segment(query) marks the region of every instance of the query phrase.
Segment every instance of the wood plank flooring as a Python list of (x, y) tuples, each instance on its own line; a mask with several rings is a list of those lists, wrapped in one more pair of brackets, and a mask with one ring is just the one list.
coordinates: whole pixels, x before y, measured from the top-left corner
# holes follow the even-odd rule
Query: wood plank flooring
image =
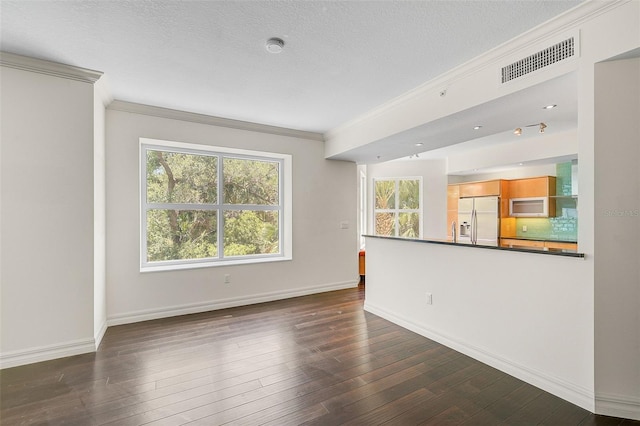
[(108, 328), (98, 352), (2, 370), (0, 424), (5, 425), (224, 425), (453, 425), (636, 425), (640, 422), (594, 415), (576, 406), (439, 344), (363, 311), (364, 291), (362, 287), (280, 301)]

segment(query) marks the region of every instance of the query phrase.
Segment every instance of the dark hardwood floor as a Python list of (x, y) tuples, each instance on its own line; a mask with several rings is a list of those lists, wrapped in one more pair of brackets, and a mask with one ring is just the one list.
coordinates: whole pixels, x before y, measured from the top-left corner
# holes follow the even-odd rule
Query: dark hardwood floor
[(184, 424), (207, 425), (376, 425), (636, 425), (640, 422), (594, 415), (576, 406), (439, 344), (363, 311), (364, 290), (360, 288), (333, 292), (268, 303), (108, 328), (98, 352), (8, 369), (1, 370), (1, 425), (72, 425), (179, 425)]

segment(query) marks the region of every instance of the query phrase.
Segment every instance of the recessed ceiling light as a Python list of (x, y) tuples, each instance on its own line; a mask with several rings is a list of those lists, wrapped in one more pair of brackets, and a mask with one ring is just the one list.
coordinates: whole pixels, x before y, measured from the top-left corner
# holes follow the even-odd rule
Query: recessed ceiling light
[(478, 125), (473, 128), (474, 130), (478, 130), (482, 128), (484, 126)]
[(273, 53), (280, 53), (283, 49), (284, 45), (284, 41), (282, 39), (274, 37), (275, 38), (270, 38), (266, 43), (266, 48), (268, 52)]
[(545, 109), (552, 109), (558, 106), (555, 104), (552, 104), (548, 105), (542, 108)]
[(518, 163), (519, 166), (523, 166), (523, 163)]
[(423, 143), (422, 143), (418, 142), (420, 143), (415, 143), (415, 147), (416, 145), (418, 147), (423, 146)]

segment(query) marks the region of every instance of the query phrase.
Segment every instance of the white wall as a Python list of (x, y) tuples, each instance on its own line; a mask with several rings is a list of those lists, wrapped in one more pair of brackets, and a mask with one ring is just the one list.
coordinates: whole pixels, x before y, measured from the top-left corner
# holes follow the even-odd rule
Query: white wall
[(1, 74), (1, 120), (2, 124), (1, 193), (2, 214), (1, 229), (1, 323), (0, 358), (4, 367), (94, 350), (93, 307), (94, 262), (93, 253), (94, 194), (93, 123), (93, 85), (86, 82), (57, 77), (3, 66)]
[(595, 64), (595, 208), (595, 321), (595, 384), (598, 411), (607, 414), (616, 415), (626, 411), (628, 417), (640, 419), (640, 168), (640, 58)]
[[(588, 290), (592, 265), (588, 260), (539, 254), (376, 238), (367, 238), (367, 276), (365, 309), (482, 361), (583, 407), (593, 412), (593, 295)], [(426, 305), (426, 292), (432, 293), (433, 305)]]
[[(632, 312), (640, 308), (637, 290), (640, 281), (630, 269), (616, 269), (620, 262), (617, 256), (629, 256), (634, 265), (639, 261), (637, 243), (623, 238), (615, 241), (604, 235), (610, 225), (602, 215), (609, 201), (604, 193), (614, 190), (615, 206), (621, 206), (634, 199), (637, 207), (638, 194), (610, 186), (611, 183), (637, 179), (637, 151), (629, 150), (630, 146), (637, 149), (638, 139), (633, 132), (638, 120), (638, 113), (632, 109), (633, 101), (615, 104), (615, 111), (602, 112), (611, 99), (602, 93), (611, 85), (614, 92), (621, 93), (628, 90), (625, 96), (638, 96), (631, 86), (621, 89), (615, 78), (605, 83), (596, 79), (595, 70), (600, 68), (599, 62), (640, 48), (640, 2), (632, 1), (623, 4), (614, 10), (585, 23), (581, 30), (588, 43), (583, 43), (579, 81), (579, 104), (578, 131), (580, 168), (579, 173), (580, 198), (579, 203), (580, 226), (578, 231), (581, 250), (592, 252), (595, 258), (593, 288), (595, 298), (596, 326), (594, 344), (597, 355), (594, 361), (596, 402), (597, 413), (640, 419), (640, 384), (638, 370), (640, 364), (637, 350), (630, 347), (634, 343), (626, 342), (617, 348), (620, 354), (613, 354), (614, 348), (603, 347), (613, 338), (604, 335), (610, 332), (621, 333), (620, 339), (633, 334), (633, 324), (626, 324), (619, 331), (616, 326), (625, 321), (634, 319)], [(608, 132), (615, 122), (632, 128)], [(613, 284), (620, 295), (607, 294)], [(622, 81), (633, 81), (633, 77), (623, 74)], [(633, 123), (626, 119), (619, 121), (618, 116), (627, 118), (627, 113)], [(625, 301), (622, 306), (610, 306), (620, 301)], [(596, 102), (596, 90), (603, 100)], [(608, 119), (615, 120), (610, 124), (603, 124)], [(613, 140), (615, 136), (621, 137), (620, 141)], [(624, 107), (631, 108), (629, 112), (624, 111)], [(635, 331), (637, 340), (638, 327)]]
[(578, 152), (579, 147), (577, 133), (577, 129), (553, 134), (537, 135), (533, 138), (522, 139), (509, 143), (498, 144), (453, 155), (448, 157), (447, 173), (453, 174), (461, 172), (467, 172), (472, 170), (510, 165), (514, 166), (520, 163), (529, 164), (542, 160), (546, 160), (568, 156), (575, 156)]
[[(204, 124), (122, 111), (109, 108), (107, 112), (107, 289), (108, 321), (110, 325), (191, 312), (201, 311), (353, 286), (358, 283), (357, 242), (357, 177), (356, 164), (323, 159), (323, 143), (319, 141)], [(293, 160), (293, 260), (279, 262), (173, 271), (139, 273), (139, 137), (292, 154)], [(340, 221), (349, 221), (349, 229), (344, 230), (339, 227)], [(231, 274), (231, 284), (223, 284), (224, 274)]]
[(446, 169), (446, 161), (441, 159), (432, 159), (428, 160), (402, 161), (394, 161), (369, 165), (367, 166), (368, 208), (368, 234), (374, 234), (374, 222), (373, 207), (375, 199), (373, 182), (373, 178), (396, 177), (422, 177), (423, 191), (422, 205), (423, 209), (423, 239), (446, 239), (447, 182)]

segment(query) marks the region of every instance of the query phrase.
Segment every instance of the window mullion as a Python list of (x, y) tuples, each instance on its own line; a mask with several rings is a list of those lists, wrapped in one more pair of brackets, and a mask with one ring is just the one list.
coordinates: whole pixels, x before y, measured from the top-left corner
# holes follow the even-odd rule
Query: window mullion
[(225, 210), (236, 210), (234, 211), (240, 210), (263, 211), (282, 211), (282, 206), (262, 205), (253, 205), (245, 204), (247, 205), (239, 204), (228, 204), (221, 207)]
[(161, 209), (166, 210), (216, 210), (220, 209), (220, 206), (216, 204), (203, 204), (181, 203), (146, 203), (145, 210)]
[(224, 156), (220, 155), (218, 156), (217, 173), (217, 200), (219, 207), (217, 214), (217, 235), (218, 237), (217, 242), (218, 248), (217, 259), (223, 259), (224, 255), (224, 247), (223, 245), (224, 239), (224, 175), (223, 166), (224, 162), (223, 160)]
[(284, 253), (285, 229), (285, 212), (284, 208), (285, 202), (289, 203), (289, 200), (285, 200), (285, 193), (284, 162), (283, 158), (279, 160), (278, 176), (279, 180), (278, 209), (278, 223), (279, 231), (278, 240), (279, 238), (278, 248), (280, 253)]
[(395, 236), (398, 237), (399, 235), (399, 228), (400, 224), (399, 219), (400, 206), (399, 185), (400, 179), (395, 179), (394, 185), (395, 191), (394, 190), (395, 202), (394, 222)]

